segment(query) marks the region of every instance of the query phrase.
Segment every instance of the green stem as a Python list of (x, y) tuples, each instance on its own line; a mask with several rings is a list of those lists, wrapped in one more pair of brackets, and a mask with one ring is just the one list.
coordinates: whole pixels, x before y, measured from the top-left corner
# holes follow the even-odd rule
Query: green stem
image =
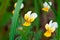
[(12, 23), (10, 29), (9, 40), (14, 40), (14, 36), (16, 32), (16, 30), (18, 19), (19, 15), (20, 7), (23, 1), (24, 0), (18, 0), (14, 13), (12, 20)]

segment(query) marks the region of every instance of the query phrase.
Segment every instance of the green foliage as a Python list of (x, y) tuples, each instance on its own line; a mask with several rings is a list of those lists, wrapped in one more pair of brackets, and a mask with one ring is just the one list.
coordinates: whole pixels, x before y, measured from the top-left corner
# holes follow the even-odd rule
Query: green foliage
[[(0, 15), (1, 16), (0, 19), (1, 24), (0, 22), (0, 26), (1, 28), (4, 24), (5, 23), (6, 25), (6, 21), (9, 19), (9, 15), (11, 14), (7, 13), (6, 8), (7, 8), (9, 4), (9, 0), (8, 1), (6, 0), (6, 4), (5, 1), (2, 1), (1, 5), (0, 9), (1, 7), (0, 11), (1, 9)], [(3, 21), (4, 19), (4, 23)], [(4, 4), (5, 4), (5, 5), (4, 6)], [(5, 20), (5, 18), (6, 18), (6, 19)]]

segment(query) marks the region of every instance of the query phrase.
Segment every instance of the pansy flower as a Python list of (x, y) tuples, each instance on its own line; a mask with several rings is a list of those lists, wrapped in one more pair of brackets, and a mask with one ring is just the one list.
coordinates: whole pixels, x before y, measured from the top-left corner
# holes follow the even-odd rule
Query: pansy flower
[(32, 22), (37, 18), (37, 14), (36, 13), (32, 13), (32, 11), (28, 11), (24, 16), (25, 22), (24, 21), (23, 26), (30, 26), (31, 25), (31, 21)]
[[(20, 9), (23, 9), (24, 8), (24, 4), (22, 2)], [(14, 6), (15, 9), (17, 3), (15, 3)], [(12, 12), (14, 15), (14, 10)]]
[(44, 34), (45, 37), (51, 37), (52, 33), (55, 31), (58, 26), (57, 22), (52, 22), (52, 20), (49, 22), (50, 23), (45, 25), (46, 32)]
[[(45, 2), (43, 3), (43, 7), (42, 10), (48, 12), (50, 8), (50, 6), (52, 5), (52, 2), (49, 2), (47, 3), (47, 2)], [(48, 4), (49, 3), (49, 4)]]

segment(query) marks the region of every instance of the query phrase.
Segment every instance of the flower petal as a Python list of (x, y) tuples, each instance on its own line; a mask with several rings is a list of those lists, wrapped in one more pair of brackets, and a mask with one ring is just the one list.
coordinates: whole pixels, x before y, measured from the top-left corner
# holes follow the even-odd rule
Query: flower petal
[(25, 14), (28, 14), (30, 16), (32, 12), (33, 11), (29, 11)]
[(44, 34), (45, 37), (51, 37), (51, 31), (46, 31)]
[(51, 28), (52, 26), (52, 21), (54, 20), (50, 20), (49, 24), (50, 26)]
[(24, 4), (22, 3), (20, 8), (21, 10), (24, 6)]
[(24, 19), (27, 20), (29, 19), (32, 11), (28, 11), (24, 16)]
[(36, 13), (32, 13), (30, 17), (32, 23), (37, 17), (37, 14)]
[(42, 8), (42, 10), (48, 12), (49, 8), (48, 7), (46, 8)]
[(25, 26), (30, 26), (32, 24), (30, 22), (26, 22), (22, 25)]
[(17, 3), (15, 3), (14, 6), (15, 9)]
[(53, 27), (56, 28), (58, 27), (58, 23), (57, 22), (53, 22)]
[[(21, 10), (24, 6), (24, 4), (22, 3), (20, 8)], [(14, 5), (14, 9), (16, 7), (17, 3), (15, 3)]]
[(46, 24), (45, 27), (46, 30), (49, 30), (51, 28), (49, 24)]
[(52, 2), (49, 2), (50, 5), (52, 5)]
[(37, 18), (37, 13), (32, 13), (30, 17), (32, 18), (33, 16), (34, 19)]
[(53, 26), (50, 30), (52, 31), (50, 32), (54, 32), (55, 30), (55, 28)]
[(14, 10), (12, 12), (14, 15)]
[[(47, 2), (44, 2), (43, 7), (47, 8), (51, 8), (50, 7)], [(49, 2), (50, 5), (52, 5), (52, 2)]]
[(48, 3), (46, 2), (44, 2), (43, 6), (46, 7), (48, 6)]

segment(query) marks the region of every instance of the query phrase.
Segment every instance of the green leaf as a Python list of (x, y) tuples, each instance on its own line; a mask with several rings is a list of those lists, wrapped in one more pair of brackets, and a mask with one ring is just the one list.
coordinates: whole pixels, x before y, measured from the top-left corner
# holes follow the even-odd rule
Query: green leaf
[(14, 36), (16, 32), (16, 30), (18, 19), (19, 15), (20, 7), (23, 1), (24, 0), (18, 0), (17, 3), (15, 10), (14, 9), (14, 14), (12, 19), (12, 23), (10, 29), (9, 40), (14, 40)]
[(40, 16), (40, 12), (38, 4), (39, 2), (36, 0), (34, 0), (34, 9), (38, 16), (34, 22), (35, 25), (37, 29), (38, 29), (40, 25), (39, 26), (40, 22), (39, 18)]
[(56, 40), (60, 40), (60, 31), (59, 33), (60, 29), (60, 4), (59, 0), (57, 0), (58, 9), (57, 12), (57, 16), (58, 28), (56, 32)]

